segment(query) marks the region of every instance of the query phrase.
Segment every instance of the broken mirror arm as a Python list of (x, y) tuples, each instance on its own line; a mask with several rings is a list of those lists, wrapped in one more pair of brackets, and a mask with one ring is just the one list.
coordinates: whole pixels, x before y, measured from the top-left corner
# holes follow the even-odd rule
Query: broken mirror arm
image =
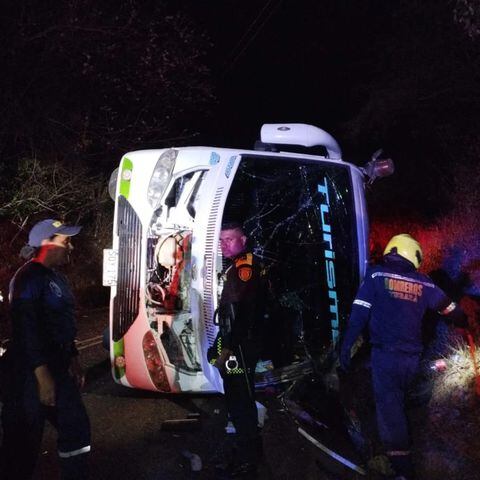
[(375, 151), (371, 159), (364, 167), (359, 168), (368, 178), (368, 184), (371, 185), (377, 178), (381, 178), (389, 176), (393, 174), (395, 169), (393, 160), (390, 158), (381, 158), (384, 149), (380, 149)]

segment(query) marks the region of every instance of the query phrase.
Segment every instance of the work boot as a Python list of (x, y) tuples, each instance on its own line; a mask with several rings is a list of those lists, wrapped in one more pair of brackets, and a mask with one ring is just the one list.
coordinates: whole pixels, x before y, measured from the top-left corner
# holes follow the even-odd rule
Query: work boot
[(89, 461), (90, 453), (84, 453), (72, 457), (64, 458), (59, 458), (62, 475), (61, 476), (61, 480), (87, 480), (89, 477)]

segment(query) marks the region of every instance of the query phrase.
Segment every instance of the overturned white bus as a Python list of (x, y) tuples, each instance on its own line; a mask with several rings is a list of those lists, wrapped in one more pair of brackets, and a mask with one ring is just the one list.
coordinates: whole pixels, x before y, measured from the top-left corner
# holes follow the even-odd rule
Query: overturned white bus
[(311, 368), (312, 358), (321, 363), (334, 349), (346, 320), (352, 300), (367, 263), (368, 223), (364, 195), (365, 180), (391, 173), (392, 161), (374, 159), (363, 169), (341, 160), (341, 150), (332, 136), (317, 127), (301, 124), (269, 124), (262, 127), (260, 140), (252, 150), (205, 147), (187, 147), (129, 152), (123, 156), (113, 185), (115, 202), (113, 245), (104, 255), (104, 284), (111, 286), (110, 323), (110, 351), (114, 379), (125, 386), (163, 392), (201, 392), (222, 391), (222, 384), (217, 370), (208, 363), (205, 354), (218, 332), (213, 320), (218, 299), (219, 277), (224, 261), (218, 246), (222, 221), (242, 221), (254, 251), (266, 266), (271, 289), (268, 310), (267, 346), (264, 356), (268, 368), (258, 369), (256, 384), (276, 383), (303, 374)]

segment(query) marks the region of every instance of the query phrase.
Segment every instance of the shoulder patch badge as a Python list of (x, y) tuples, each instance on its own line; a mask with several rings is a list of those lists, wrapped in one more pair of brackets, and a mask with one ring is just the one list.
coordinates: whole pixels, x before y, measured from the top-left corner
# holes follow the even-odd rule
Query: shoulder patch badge
[(239, 268), (245, 265), (250, 267), (253, 263), (253, 256), (251, 253), (247, 253), (241, 255), (237, 257), (235, 261), (235, 265)]
[(249, 266), (241, 266), (238, 270), (238, 275), (241, 281), (246, 282), (250, 280), (252, 276), (252, 268)]

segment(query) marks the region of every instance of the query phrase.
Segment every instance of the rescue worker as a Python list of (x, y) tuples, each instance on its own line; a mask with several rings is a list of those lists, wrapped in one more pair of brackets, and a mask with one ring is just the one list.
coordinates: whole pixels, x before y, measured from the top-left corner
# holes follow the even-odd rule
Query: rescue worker
[(351, 348), (363, 330), (367, 325), (372, 349), (371, 358), (372, 378), (379, 434), (397, 479), (410, 479), (414, 478), (405, 408), (405, 397), (418, 371), (422, 349), (422, 319), (427, 309), (435, 310), (441, 314), (446, 315), (460, 327), (466, 327), (466, 319), (461, 309), (447, 297), (445, 293), (433, 283), (429, 277), (416, 271), (422, 261), (422, 250), (420, 244), (408, 234), (400, 234), (391, 238), (384, 251), (383, 264), (369, 269), (353, 303), (351, 315), (344, 337), (340, 355), (340, 365), (343, 370), (348, 371), (351, 359)]
[(220, 330), (213, 345), (209, 350), (209, 361), (219, 369), (223, 379), (227, 411), (237, 433), (238, 456), (233, 465), (228, 466), (225, 473), (233, 478), (244, 476), (253, 477), (257, 468), (258, 454), (261, 449), (261, 441), (258, 429), (257, 409), (254, 397), (254, 375), (261, 348), (261, 341), (263, 313), (263, 303), (265, 299), (265, 291), (262, 270), (258, 259), (247, 248), (247, 238), (239, 222), (222, 225), (220, 237), (220, 245), (223, 256), (228, 259), (229, 263), (223, 275), (224, 283), (217, 314)]
[(0, 458), (1, 479), (18, 480), (29, 479), (33, 474), (40, 447), (45, 420), (48, 419), (58, 431), (58, 452), (63, 480), (82, 480), (88, 477), (87, 459), (90, 448), (90, 429), (89, 420), (80, 395), (84, 377), (78, 358), (78, 352), (74, 343), (76, 332), (74, 309), (74, 298), (65, 278), (55, 268), (67, 264), (72, 248), (71, 237), (78, 234), (82, 227), (66, 225), (57, 220), (47, 219), (34, 225), (29, 234), (28, 247), (33, 258), (23, 265), (15, 274), (10, 285), (10, 309), (12, 324), (12, 338), (8, 351), (9, 372), (8, 389), (2, 414), (4, 437)]

